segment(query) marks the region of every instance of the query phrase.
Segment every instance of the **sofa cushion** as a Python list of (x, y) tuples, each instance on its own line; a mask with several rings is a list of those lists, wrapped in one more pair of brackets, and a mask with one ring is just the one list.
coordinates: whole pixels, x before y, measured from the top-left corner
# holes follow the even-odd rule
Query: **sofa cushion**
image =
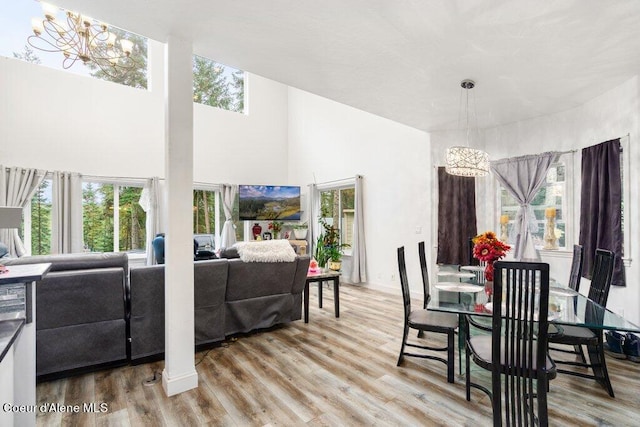
[(123, 361), (127, 359), (126, 348), (126, 327), (124, 319), (110, 321), (87, 323), (37, 331), (36, 336), (36, 372), (38, 376), (58, 372), (118, 361)]
[(128, 271), (128, 258), (127, 254), (123, 252), (117, 253), (112, 252), (110, 253), (90, 253), (68, 254), (26, 256), (18, 258), (13, 258), (7, 261), (3, 260), (3, 263), (7, 265), (16, 265), (42, 263), (52, 263), (50, 272), (70, 270), (96, 269), (116, 267), (122, 268), (124, 271)]
[(225, 331), (227, 335), (238, 333), (243, 333), (258, 329), (268, 328), (275, 325), (288, 322), (292, 320), (294, 297), (290, 292), (285, 294), (267, 295), (253, 298), (227, 302), (225, 316)]
[(229, 270), (226, 294), (226, 301), (233, 301), (270, 295), (288, 293), (292, 293), (293, 282), (297, 266), (297, 262), (250, 263), (246, 263), (239, 259), (232, 259), (228, 261), (229, 263)]
[(120, 268), (102, 268), (96, 269), (69, 271), (57, 271), (48, 273), (36, 286), (36, 326), (38, 330), (62, 327), (71, 325), (119, 319), (125, 319), (126, 315), (125, 298), (125, 272)]
[(239, 258), (240, 256), (236, 248), (235, 247), (232, 247), (228, 248), (222, 248), (219, 253), (219, 258), (231, 259), (235, 258)]

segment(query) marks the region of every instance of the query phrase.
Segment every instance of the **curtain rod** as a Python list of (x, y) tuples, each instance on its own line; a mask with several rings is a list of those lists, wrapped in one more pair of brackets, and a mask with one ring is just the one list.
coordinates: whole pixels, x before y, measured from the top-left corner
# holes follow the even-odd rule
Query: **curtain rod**
[(88, 175), (80, 173), (79, 174), (83, 179), (92, 180), (90, 179), (105, 180), (109, 179), (122, 180), (134, 180), (139, 181), (137, 180), (144, 181), (145, 181), (151, 178), (149, 177), (127, 177), (111, 176), (89, 175)]
[[(348, 182), (353, 181), (353, 180), (358, 178), (362, 178), (363, 176), (359, 174), (357, 174), (353, 177), (345, 178), (329, 181), (318, 183), (315, 184), (318, 185), (324, 185), (337, 183), (344, 182)], [(315, 174), (314, 176), (314, 183), (315, 181)]]

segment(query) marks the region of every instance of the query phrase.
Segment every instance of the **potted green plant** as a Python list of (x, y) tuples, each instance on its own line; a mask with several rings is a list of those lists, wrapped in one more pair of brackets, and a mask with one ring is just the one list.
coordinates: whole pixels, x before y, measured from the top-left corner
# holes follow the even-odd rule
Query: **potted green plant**
[(335, 271), (339, 271), (341, 268), (341, 259), (343, 254), (342, 252), (342, 248), (338, 246), (334, 246), (327, 249), (329, 259), (328, 262), (328, 269)]
[(338, 271), (341, 267), (341, 259), (343, 255), (343, 249), (350, 246), (349, 245), (340, 243), (340, 231), (328, 223), (324, 218), (320, 217), (319, 221), (323, 229), (323, 233), (317, 239), (315, 251), (315, 258), (322, 267), (328, 266), (332, 270)]
[(319, 235), (316, 242), (314, 254), (314, 258), (317, 262), (320, 267), (324, 268), (326, 265), (329, 258), (327, 249), (323, 243), (323, 235)]
[(300, 223), (292, 225), (294, 235), (297, 240), (306, 240), (308, 231), (308, 226), (306, 222), (302, 223)]

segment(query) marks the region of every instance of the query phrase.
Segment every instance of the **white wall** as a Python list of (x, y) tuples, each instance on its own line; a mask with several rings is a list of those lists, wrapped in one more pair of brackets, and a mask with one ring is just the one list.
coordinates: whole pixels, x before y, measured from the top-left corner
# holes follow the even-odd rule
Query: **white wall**
[(196, 181), (220, 183), (282, 185), (288, 184), (287, 157), (288, 147), (287, 124), (288, 119), (287, 94), (287, 86), (252, 74), (247, 77), (246, 88), (249, 94), (249, 114), (245, 115), (198, 104), (194, 104), (194, 168), (196, 172)]
[[(631, 227), (630, 235), (624, 237), (632, 242), (632, 253), (624, 256), (631, 259), (627, 271), (627, 287), (612, 287), (609, 297), (608, 308), (623, 315), (636, 324), (640, 324), (640, 289), (636, 279), (640, 273), (640, 266), (637, 260), (640, 248), (635, 242), (640, 241), (640, 210), (634, 201), (638, 200), (640, 189), (639, 185), (640, 152), (637, 148), (640, 125), (640, 91), (639, 80), (637, 76), (619, 86), (576, 108), (560, 113), (487, 129), (482, 132), (483, 143), (478, 144), (487, 150), (491, 159), (495, 159), (551, 151), (564, 151), (577, 149), (574, 160), (574, 196), (575, 210), (573, 216), (575, 231), (573, 243), (577, 243), (579, 227), (580, 185), (580, 149), (629, 134), (631, 148), (623, 156), (630, 156), (630, 166), (628, 173), (631, 181), (630, 220)], [(495, 185), (495, 178), (478, 178), (480, 190), (478, 195), (479, 229), (497, 229), (497, 217), (495, 201), (492, 197), (491, 187)], [(542, 260), (550, 263), (552, 276), (568, 279), (571, 256), (565, 253), (555, 255), (545, 252)], [(432, 137), (434, 162), (444, 164), (444, 150), (455, 142), (456, 132), (433, 132)], [(582, 293), (588, 293), (588, 280), (581, 287)]]
[[(150, 40), (150, 92), (0, 56), (0, 165), (17, 166), (79, 172), (86, 175), (137, 177), (164, 176), (164, 53), (162, 44)], [(284, 85), (250, 74), (247, 83), (249, 116), (194, 103), (194, 180), (199, 182), (249, 184), (287, 184), (287, 89)]]
[[(409, 280), (413, 292), (423, 294), (418, 264), (417, 241), (431, 242), (430, 224), (431, 176), (431, 158), (429, 134), (294, 88), (289, 88), (289, 181), (306, 189), (306, 185), (313, 182), (320, 183), (347, 178), (360, 174), (364, 176), (364, 204), (368, 284), (400, 294), (396, 249), (400, 246), (406, 246)], [(421, 234), (416, 234), (416, 227), (421, 228)]]

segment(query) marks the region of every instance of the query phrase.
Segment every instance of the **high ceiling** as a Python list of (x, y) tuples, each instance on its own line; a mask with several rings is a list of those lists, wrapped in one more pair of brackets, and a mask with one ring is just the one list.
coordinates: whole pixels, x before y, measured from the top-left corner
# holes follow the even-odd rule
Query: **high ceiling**
[(471, 95), (475, 100), (479, 128), (489, 127), (570, 109), (595, 97), (640, 73), (640, 0), (560, 0), (556, 1), (470, 0), (167, 0), (49, 0), (62, 7), (81, 12), (161, 42), (170, 34), (193, 40), (194, 53), (425, 131), (459, 128), (461, 80), (471, 77), (477, 84)]

